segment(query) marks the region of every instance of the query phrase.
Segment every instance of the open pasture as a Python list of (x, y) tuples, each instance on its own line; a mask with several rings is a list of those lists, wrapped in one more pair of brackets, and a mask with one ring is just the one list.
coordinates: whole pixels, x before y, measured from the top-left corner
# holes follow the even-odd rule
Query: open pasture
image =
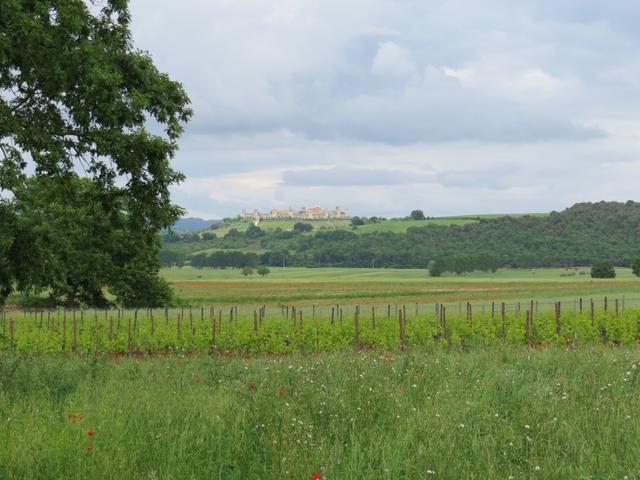
[(352, 352), (312, 355), (242, 357), (106, 357), (20, 356), (0, 353), (0, 479), (135, 479), (311, 479), (334, 480), (379, 479), (573, 479), (588, 478), (637, 479), (640, 468), (640, 351), (636, 348), (595, 346), (577, 349), (552, 348), (537, 350), (522, 347), (480, 350), (462, 354), (414, 350), (408, 353)]
[(427, 270), (417, 269), (310, 268), (271, 268), (271, 273), (265, 277), (254, 275), (245, 278), (238, 269), (198, 269), (183, 267), (162, 270), (162, 274), (173, 286), (178, 296), (185, 305), (209, 305), (266, 304), (329, 305), (335, 303), (437, 303), (473, 301), (499, 301), (504, 300), (525, 302), (532, 299), (545, 300), (573, 300), (580, 297), (629, 296), (640, 296), (640, 280), (626, 268), (617, 268), (617, 279), (590, 279), (588, 268), (522, 269), (500, 269), (495, 274), (478, 272), (470, 274), (429, 277)]

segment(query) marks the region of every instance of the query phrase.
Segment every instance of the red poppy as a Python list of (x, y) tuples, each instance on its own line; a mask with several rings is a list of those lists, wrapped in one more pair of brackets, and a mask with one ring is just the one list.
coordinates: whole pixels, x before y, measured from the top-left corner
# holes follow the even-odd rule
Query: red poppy
[(251, 390), (255, 389), (256, 385), (256, 383), (255, 382), (251, 382), (247, 384), (248, 389)]
[(403, 386), (402, 385), (399, 389), (401, 393), (404, 393), (408, 390)]
[(279, 397), (283, 395), (287, 392), (287, 388), (286, 387), (282, 387), (277, 390), (276, 395)]
[(93, 450), (93, 445), (90, 445), (86, 447), (85, 451), (88, 452), (92, 452)]
[(311, 479), (314, 480), (321, 480), (321, 476), (320, 473), (314, 473), (311, 475)]
[(92, 431), (88, 431), (87, 434), (90, 438), (91, 437), (94, 435), (94, 432)]

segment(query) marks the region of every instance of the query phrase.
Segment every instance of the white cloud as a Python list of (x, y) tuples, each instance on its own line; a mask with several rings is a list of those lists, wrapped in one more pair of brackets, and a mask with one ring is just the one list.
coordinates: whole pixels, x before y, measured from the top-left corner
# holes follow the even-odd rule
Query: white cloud
[(416, 68), (414, 63), (409, 54), (398, 45), (391, 41), (380, 42), (371, 66), (371, 70), (374, 74), (404, 77), (413, 73)]
[[(640, 64), (640, 5), (633, 2), (490, 0), (481, 3), (467, 0), (409, 2), (353, 0), (347, 3), (341, 0), (194, 0), (187, 2), (132, 0), (133, 28), (135, 46), (150, 51), (159, 67), (184, 84), (192, 98), (195, 115), (184, 136), (174, 166), (188, 175), (188, 181), (175, 189), (175, 199), (192, 213), (210, 217), (235, 214), (243, 208), (313, 204), (344, 205), (361, 214), (404, 215), (412, 208), (422, 207), (431, 214), (562, 209), (575, 201), (609, 199), (624, 200), (636, 196), (633, 179), (640, 163), (637, 117)], [(360, 176), (358, 182), (339, 177), (340, 173)]]

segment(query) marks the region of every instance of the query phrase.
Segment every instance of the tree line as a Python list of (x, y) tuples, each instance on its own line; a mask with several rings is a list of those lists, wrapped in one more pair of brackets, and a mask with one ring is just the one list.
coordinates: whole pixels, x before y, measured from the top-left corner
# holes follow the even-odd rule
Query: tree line
[[(586, 266), (605, 261), (618, 265), (631, 265), (640, 251), (640, 202), (623, 202), (580, 203), (561, 212), (553, 212), (547, 216), (500, 217), (493, 219), (481, 219), (476, 223), (459, 226), (444, 226), (430, 225), (409, 228), (406, 233), (378, 232), (360, 234), (347, 230), (326, 230), (303, 235), (298, 232), (280, 230), (266, 231), (254, 226), (250, 232), (239, 232), (231, 238), (219, 238), (205, 243), (208, 249), (232, 250), (237, 249), (267, 251), (260, 255), (260, 264), (272, 266), (288, 265), (310, 267), (356, 267), (427, 268), (430, 264), (440, 271), (463, 272), (471, 269), (490, 270), (498, 266), (520, 268)], [(165, 244), (165, 249), (184, 252), (186, 257), (199, 246), (196, 242), (188, 245), (183, 243)]]

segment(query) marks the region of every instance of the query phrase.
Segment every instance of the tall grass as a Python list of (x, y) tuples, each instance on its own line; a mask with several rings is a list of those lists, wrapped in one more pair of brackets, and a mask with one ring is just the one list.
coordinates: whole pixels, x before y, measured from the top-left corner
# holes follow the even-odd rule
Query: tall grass
[(555, 348), (536, 350), (524, 347), (479, 350), (463, 353), (411, 351), (401, 354), (340, 352), (330, 354), (216, 358), (171, 356), (146, 358), (108, 357), (20, 356), (4, 353), (0, 357), (0, 479), (103, 479), (306, 479), (319, 472), (323, 479), (522, 478), (637, 478), (640, 467), (640, 349), (598, 346), (573, 350)]

